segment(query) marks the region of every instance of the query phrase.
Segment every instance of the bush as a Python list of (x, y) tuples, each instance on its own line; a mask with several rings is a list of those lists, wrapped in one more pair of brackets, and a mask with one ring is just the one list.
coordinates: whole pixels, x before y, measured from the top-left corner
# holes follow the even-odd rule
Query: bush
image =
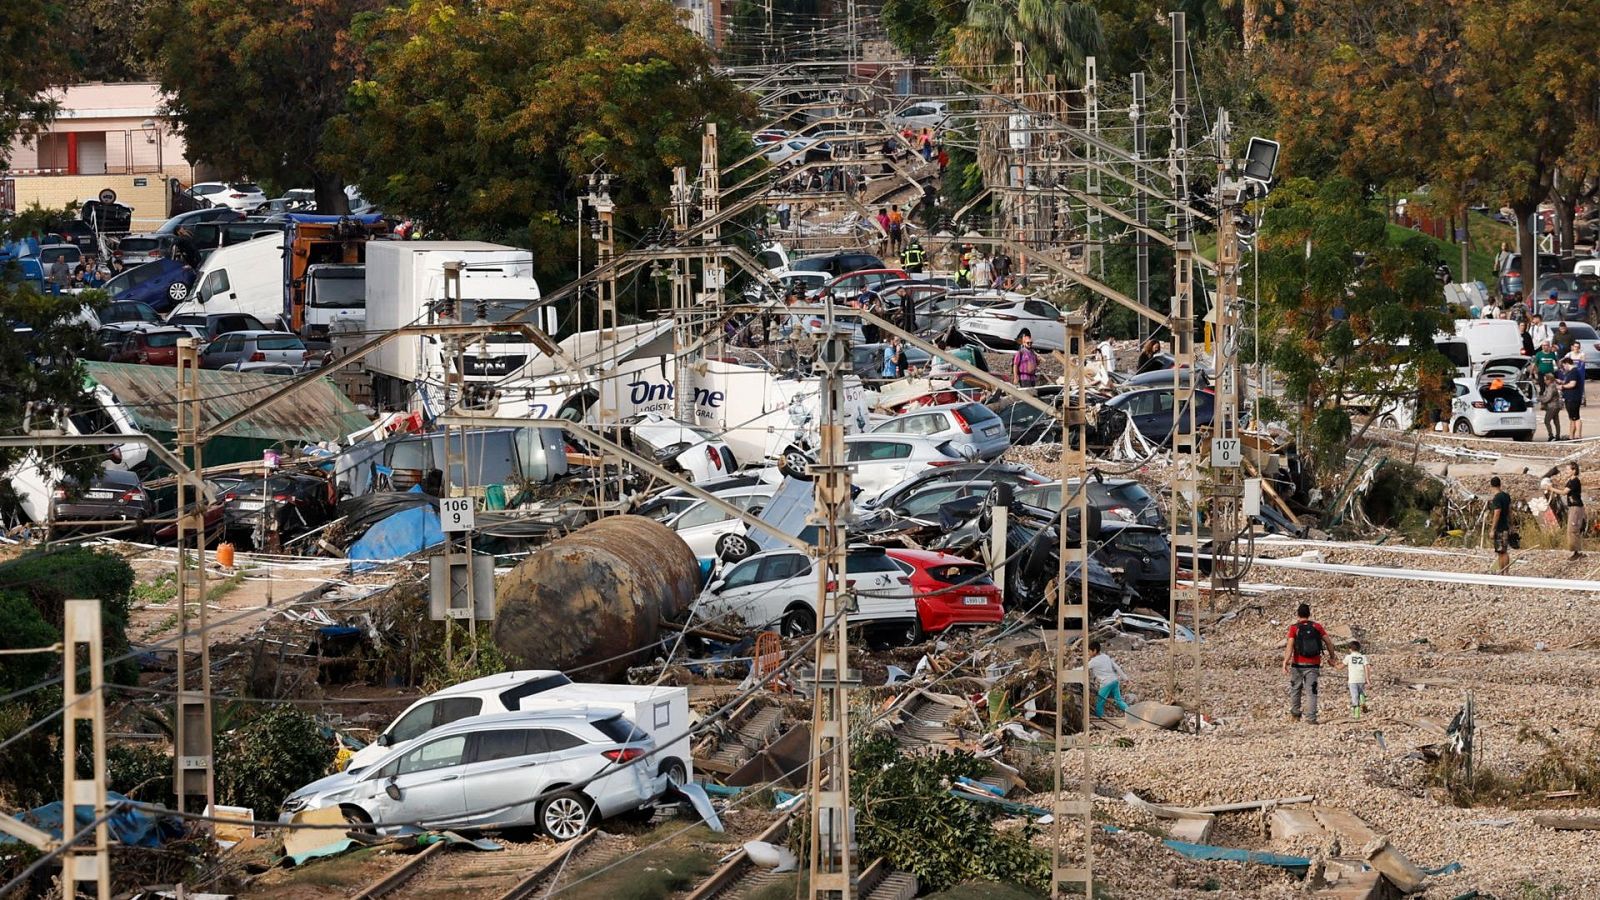
[[(65, 601), (69, 599), (95, 599), (101, 601), (105, 655), (108, 659), (124, 655), (129, 647), (126, 634), (130, 608), (130, 598), (135, 579), (132, 567), (119, 556), (82, 547), (66, 547), (33, 552), (0, 565), (0, 591), (8, 590), (27, 597), (41, 618), (52, 628), (54, 635), (48, 643), (60, 640)], [(131, 684), (137, 680), (138, 664), (131, 659), (108, 665), (106, 676), (112, 683)]]
[(173, 790), (174, 759), (166, 750), (146, 744), (114, 744), (107, 747), (107, 780), (109, 789), (139, 801), (174, 807), (176, 799)]
[(216, 784), (219, 803), (253, 808), (259, 817), (271, 818), (287, 795), (296, 789), (327, 774), (333, 764), (336, 752), (333, 741), (322, 736), (315, 718), (285, 704), (271, 708), (240, 727), (219, 737), (214, 748), (216, 763)]
[[(27, 809), (59, 799), (62, 770), (60, 747), (61, 726), (58, 719), (31, 732), (5, 748), (0, 766), (0, 810), (11, 811)], [(47, 689), (29, 697), (30, 703), (18, 702), (0, 705), (0, 742), (8, 741), (38, 720), (60, 709), (62, 698), (59, 690)]]
[[(60, 640), (60, 632), (46, 621), (32, 601), (22, 594), (0, 590), (0, 621), (6, 624), (0, 631), (0, 648), (11, 649), (48, 647)], [(0, 693), (9, 693), (40, 682), (59, 668), (60, 655), (56, 653), (36, 653), (7, 656), (0, 665)]]
[(1001, 834), (992, 826), (998, 810), (951, 796), (947, 788), (959, 775), (976, 779), (987, 774), (987, 764), (968, 753), (948, 753), (909, 757), (901, 755), (896, 742), (885, 738), (876, 738), (857, 745), (853, 758), (851, 786), (852, 804), (857, 811), (857, 836), (863, 860), (883, 855), (894, 869), (914, 873), (925, 891), (940, 891), (968, 881), (1001, 881), (1043, 889), (1048, 883), (1049, 855), (1029, 842), (1036, 828), (1031, 823), (1018, 830)]

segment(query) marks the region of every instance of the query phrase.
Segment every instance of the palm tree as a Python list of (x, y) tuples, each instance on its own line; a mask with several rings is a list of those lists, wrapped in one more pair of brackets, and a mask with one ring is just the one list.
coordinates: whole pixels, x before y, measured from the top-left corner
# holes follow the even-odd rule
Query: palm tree
[(1029, 74), (1042, 81), (1044, 76), (1055, 75), (1063, 88), (1079, 86), (1083, 82), (1085, 57), (1102, 54), (1104, 43), (1099, 16), (1092, 3), (1079, 0), (970, 0), (964, 23), (955, 30), (951, 53), (952, 62), (966, 66), (1008, 66), (1012, 63), (1013, 45), (1021, 42)]

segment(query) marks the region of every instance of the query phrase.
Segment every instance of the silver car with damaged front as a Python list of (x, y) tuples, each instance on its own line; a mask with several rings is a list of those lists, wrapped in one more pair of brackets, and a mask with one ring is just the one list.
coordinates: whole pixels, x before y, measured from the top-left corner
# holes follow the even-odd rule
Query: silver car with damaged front
[(405, 746), (391, 751), (360, 772), (334, 774), (301, 788), (286, 798), (279, 820), (286, 822), (302, 810), (340, 808), (347, 822), (387, 832), (408, 824), (431, 828), (478, 828), (533, 825), (557, 840), (572, 839), (598, 821), (649, 805), (670, 788), (667, 776), (652, 774), (652, 766), (632, 764), (654, 752), (655, 742), (629, 720), (612, 710), (581, 709), (521, 712), (465, 718), (431, 730)]

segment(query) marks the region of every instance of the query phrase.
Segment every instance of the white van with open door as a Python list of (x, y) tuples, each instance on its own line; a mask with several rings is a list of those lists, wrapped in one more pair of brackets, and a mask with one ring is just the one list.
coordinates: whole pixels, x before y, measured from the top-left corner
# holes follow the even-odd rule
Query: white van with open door
[(1475, 370), (1488, 360), (1500, 357), (1515, 356), (1522, 354), (1522, 343), (1518, 323), (1508, 319), (1458, 319), (1455, 323), (1455, 335), (1466, 342), (1470, 367)]

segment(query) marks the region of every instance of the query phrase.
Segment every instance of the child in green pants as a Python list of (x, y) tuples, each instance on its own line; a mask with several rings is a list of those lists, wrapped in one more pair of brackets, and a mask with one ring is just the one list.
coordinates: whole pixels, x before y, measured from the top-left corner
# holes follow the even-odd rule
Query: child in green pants
[(1092, 654), (1088, 666), (1089, 673), (1099, 685), (1095, 710), (1096, 717), (1103, 718), (1106, 699), (1111, 699), (1125, 714), (1129, 707), (1123, 698), (1120, 688), (1120, 680), (1125, 677), (1125, 673), (1117, 663), (1103, 652), (1099, 641), (1091, 641), (1090, 648)]

